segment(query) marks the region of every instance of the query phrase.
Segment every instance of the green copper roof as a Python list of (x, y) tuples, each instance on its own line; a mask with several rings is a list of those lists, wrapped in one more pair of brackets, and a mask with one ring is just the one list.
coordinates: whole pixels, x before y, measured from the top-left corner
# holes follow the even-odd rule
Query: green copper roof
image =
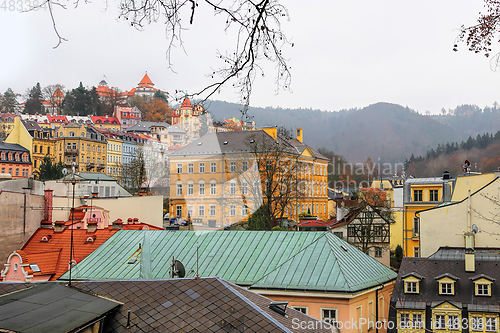
[(322, 237), (314, 241), (284, 263), (252, 285), (250, 289), (272, 289), (327, 292), (343, 292), (353, 293), (388, 282), (396, 278), (397, 274), (392, 270), (348, 243), (330, 233), (325, 233)]
[[(120, 230), (73, 268), (72, 278), (76, 280), (157, 279), (169, 278), (172, 256), (184, 264), (186, 271), (186, 278), (196, 276), (197, 267), (196, 252), (198, 246), (198, 274), (204, 277), (217, 276), (240, 285), (249, 286), (255, 283), (255, 288), (292, 289), (351, 292), (368, 288), (396, 278), (396, 273), (330, 233), (312, 232), (244, 231), (213, 231), (207, 232), (189, 231), (137, 230)], [(69, 276), (68, 272), (59, 279), (67, 280)], [(149, 262), (142, 262), (149, 257)]]

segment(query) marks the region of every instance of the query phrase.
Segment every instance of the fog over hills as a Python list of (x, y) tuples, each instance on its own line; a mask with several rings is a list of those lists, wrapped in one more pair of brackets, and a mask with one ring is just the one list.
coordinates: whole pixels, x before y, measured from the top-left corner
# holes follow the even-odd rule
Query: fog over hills
[[(248, 114), (253, 117), (257, 127), (269, 125), (283, 126), (288, 129), (292, 129), (294, 134), (296, 128), (304, 128), (304, 141), (313, 148), (323, 147), (343, 156), (351, 163), (365, 162), (369, 156), (374, 162), (388, 162), (393, 163), (402, 162), (412, 154), (416, 155), (424, 155), (429, 150), (435, 148), (438, 144), (466, 140), (470, 135), (474, 136), (485, 132), (494, 133), (500, 129), (500, 109), (492, 108), (486, 108), (482, 110), (475, 106), (463, 105), (440, 115), (424, 115), (408, 108), (394, 104), (381, 102), (360, 109), (344, 110), (333, 112), (305, 109), (259, 108), (249, 107)], [(218, 101), (211, 101), (207, 108), (214, 118), (219, 120), (232, 117), (241, 118), (240, 105)]]

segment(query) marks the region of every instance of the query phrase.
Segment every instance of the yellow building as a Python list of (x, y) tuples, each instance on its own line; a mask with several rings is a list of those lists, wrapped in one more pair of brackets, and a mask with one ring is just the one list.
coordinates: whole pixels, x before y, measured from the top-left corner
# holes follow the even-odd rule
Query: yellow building
[(13, 129), (5, 141), (8, 143), (15, 143), (19, 144), (30, 151), (31, 158), (33, 165), (32, 172), (36, 175), (45, 156), (51, 157), (53, 163), (54, 161), (54, 130), (40, 127), (35, 121), (29, 120), (23, 120), (19, 117), (16, 116)]
[(100, 128), (96, 128), (97, 131), (106, 137), (107, 141), (107, 148), (106, 165), (106, 169), (105, 173), (110, 176), (118, 180), (119, 183), (121, 183), (122, 174), (123, 152), (123, 141), (119, 132), (112, 131), (107, 129)]
[(107, 153), (107, 138), (93, 127), (81, 124), (68, 123), (56, 129), (55, 142), (55, 154), (56, 162), (62, 162), (69, 168), (75, 165), (75, 172), (100, 173), (104, 173), (106, 169)]
[[(500, 259), (497, 249), (478, 249), (471, 251), (462, 248), (442, 248), (428, 258), (404, 258), (399, 273), (392, 295), (389, 320), (394, 323), (392, 332), (416, 333), (435, 332), (458, 332), (499, 332), (498, 289), (496, 284), (500, 276), (497, 266)], [(468, 255), (476, 264), (469, 265)]]
[[(273, 201), (280, 207), (273, 207), (278, 215), (297, 221), (300, 213), (309, 211), (325, 221), (328, 217), (327, 206), (327, 159), (304, 144), (300, 140), (278, 137), (276, 132), (268, 131), (254, 131), (209, 133), (198, 140), (170, 154), (170, 200), (172, 216), (191, 218), (195, 226), (219, 228), (227, 224), (245, 220), (267, 200), (265, 193), (273, 193)], [(261, 152), (252, 151), (253, 147), (271, 145), (276, 144), (284, 149), (278, 153), (270, 148)], [(292, 178), (298, 180), (301, 192), (293, 191), (293, 186), (287, 187), (287, 182), (291, 182)], [(282, 172), (271, 172), (277, 160), (283, 167)], [(279, 200), (275, 198), (279, 194), (287, 192), (288, 198)], [(263, 154), (269, 154), (270, 161), (263, 163)], [(271, 177), (273, 181), (265, 181)]]
[(96, 128), (101, 128), (108, 129), (114, 131), (119, 131), (121, 130), (121, 126), (120, 121), (117, 117), (111, 116), (105, 115), (107, 116), (90, 116), (90, 117)]
[(17, 116), (13, 114), (8, 114), (0, 113), (0, 133), (4, 132), (4, 135), (8, 135), (13, 130), (14, 126), (14, 118)]
[(498, 235), (499, 223), (497, 218), (500, 214), (500, 202), (498, 202), (498, 190), (500, 186), (500, 173), (488, 173), (490, 174), (463, 176), (457, 177), (453, 197), (457, 200), (417, 213), (420, 221), (421, 256), (429, 256), (441, 247), (464, 247), (464, 235), (474, 233), (474, 242), (473, 246), (482, 248), (498, 246)]
[(431, 208), (436, 206), (451, 199), (452, 182), (447, 175), (442, 178), (407, 178), (404, 185), (404, 196), (403, 227), (403, 252), (405, 257), (420, 257), (420, 247), (419, 243), (420, 225), (420, 221), (418, 217), (417, 212)]

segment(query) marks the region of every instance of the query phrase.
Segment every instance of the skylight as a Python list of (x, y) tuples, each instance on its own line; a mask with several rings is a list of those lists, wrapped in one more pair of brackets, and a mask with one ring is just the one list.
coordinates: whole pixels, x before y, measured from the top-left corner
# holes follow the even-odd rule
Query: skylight
[(36, 264), (38, 263), (30, 263), (29, 265), (31, 269), (34, 273), (38, 273), (41, 272), (41, 271), (38, 265)]

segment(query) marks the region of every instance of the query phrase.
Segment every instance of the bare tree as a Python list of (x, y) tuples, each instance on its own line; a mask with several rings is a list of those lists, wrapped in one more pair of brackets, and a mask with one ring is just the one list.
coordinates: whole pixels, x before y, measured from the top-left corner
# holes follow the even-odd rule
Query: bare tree
[(60, 84), (52, 84), (54, 85), (49, 85), (43, 88), (43, 91), (44, 99), (49, 101), (51, 105), (51, 109), (57, 114), (61, 114), (64, 96), (59, 96), (55, 94), (58, 89), (62, 92), (64, 90), (64, 86)]
[(254, 204), (252, 208), (255, 210), (262, 204), (267, 204), (264, 206), (268, 211), (267, 216), (273, 219), (279, 218), (283, 218), (286, 214), (291, 215), (299, 201), (305, 196), (305, 184), (301, 183), (300, 172), (302, 163), (299, 159), (300, 156), (286, 140), (279, 137), (275, 140), (266, 135), (254, 135), (248, 144), (248, 149), (251, 153), (252, 157), (252, 163), (248, 172), (242, 174), (241, 179), (247, 183), (251, 195), (250, 197)]
[(136, 150), (136, 154), (133, 160), (129, 163), (123, 164), (122, 171), (122, 186), (128, 190), (131, 194), (136, 195), (140, 192), (142, 185), (147, 178), (146, 173), (146, 168), (143, 149), (139, 146)]
[[(281, 51), (285, 45), (293, 46), (282, 31), (281, 22), (289, 19), (288, 10), (277, 0), (261, 0), (256, 2), (248, 0), (220, 0), (216, 2), (209, 0), (202, 1), (190, 0), (120, 0), (119, 5), (120, 17), (128, 21), (132, 27), (142, 30), (145, 25), (155, 22), (164, 21), (166, 28), (168, 43), (166, 55), (170, 67), (172, 68), (171, 56), (173, 47), (183, 46), (181, 32), (186, 30), (187, 25), (194, 24), (196, 11), (200, 4), (211, 8), (216, 16), (226, 21), (225, 31), (229, 32), (234, 28), (236, 32), (235, 49), (227, 51), (218, 51), (217, 56), (222, 65), (219, 69), (212, 70), (207, 75), (220, 77), (215, 82), (199, 90), (190, 96), (198, 95), (206, 100), (232, 80), (233, 86), (240, 96), (242, 104), (248, 106), (254, 80), (258, 76), (264, 76), (264, 72), (261, 64), (263, 60), (268, 60), (276, 65), (276, 86), (277, 92), (280, 88), (289, 89), (291, 80), (290, 69)], [(46, 0), (41, 3), (40, 7), (48, 5), (49, 10), (58, 40), (57, 48), (65, 40), (58, 31), (52, 8), (57, 5), (65, 8), (65, 4), (59, 0)], [(186, 15), (190, 17), (188, 24), (180, 18)]]

